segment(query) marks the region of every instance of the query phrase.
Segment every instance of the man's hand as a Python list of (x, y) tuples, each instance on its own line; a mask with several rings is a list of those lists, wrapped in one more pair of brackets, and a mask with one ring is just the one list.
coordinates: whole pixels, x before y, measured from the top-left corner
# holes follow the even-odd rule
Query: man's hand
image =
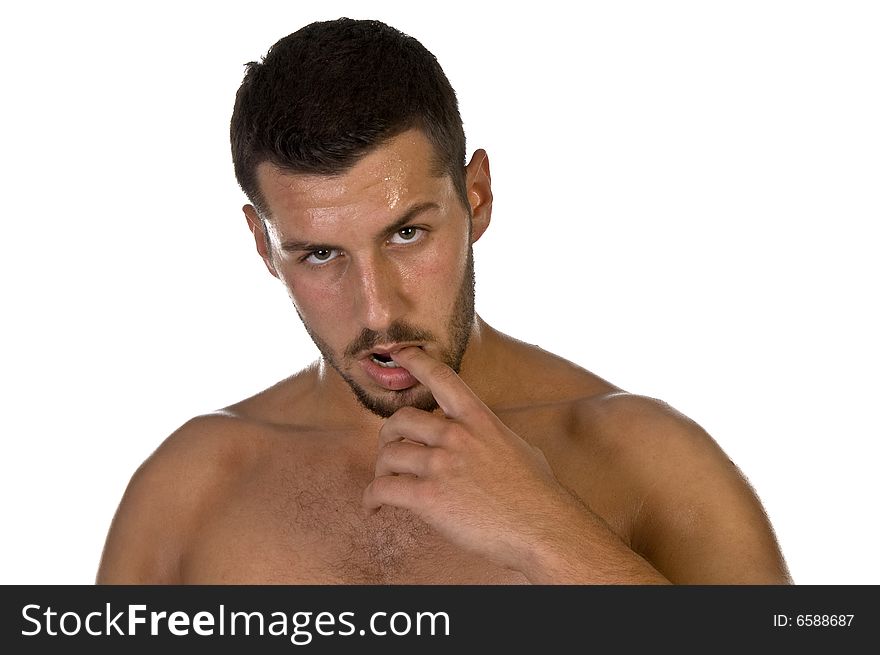
[(464, 548), (483, 554), (499, 564), (524, 572), (529, 567), (535, 544), (552, 536), (560, 524), (581, 510), (573, 496), (559, 484), (542, 452), (529, 444), (512, 431), (484, 404), (452, 369), (432, 358), (419, 348), (406, 348), (392, 355), (393, 360), (405, 368), (432, 392), (444, 416), (433, 414), (410, 407), (401, 408), (385, 422), (379, 433), (379, 448), (374, 479), (364, 491), (363, 504), (371, 513), (386, 505), (409, 509), (453, 542)]

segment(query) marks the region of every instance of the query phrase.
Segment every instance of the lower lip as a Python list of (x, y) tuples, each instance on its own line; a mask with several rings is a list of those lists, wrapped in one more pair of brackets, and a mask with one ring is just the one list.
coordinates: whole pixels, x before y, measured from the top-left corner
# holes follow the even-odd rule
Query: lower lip
[(390, 368), (381, 366), (374, 361), (370, 355), (360, 361), (361, 365), (368, 376), (376, 383), (386, 389), (395, 391), (407, 389), (418, 384), (418, 380), (408, 371), (402, 367)]

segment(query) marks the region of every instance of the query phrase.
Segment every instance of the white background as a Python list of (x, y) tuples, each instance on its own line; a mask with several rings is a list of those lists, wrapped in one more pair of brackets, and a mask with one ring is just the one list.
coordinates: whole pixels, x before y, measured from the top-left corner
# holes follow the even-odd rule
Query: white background
[(247, 232), (229, 155), (228, 120), (245, 62), (261, 57), (274, 41), (311, 21), (342, 16), (379, 18), (420, 39), (438, 58), (459, 95), (470, 150), (483, 146), (490, 153), (496, 202), (492, 227), (477, 246), (478, 310), (495, 327), (560, 354), (629, 390), (664, 399), (703, 425), (747, 475), (771, 517), (796, 583), (879, 583), (877, 511), (878, 404), (877, 225), (880, 214), (880, 22), (875, 2), (544, 2), (532, 4), (376, 2), (272, 3), (18, 3), (2, 17), (1, 171), (3, 216), (0, 262), (2, 277), (2, 442), (0, 580), (5, 583), (92, 583), (109, 522), (131, 473), (159, 442), (189, 417), (239, 400), (290, 374), (316, 355), (280, 285), (264, 271)]

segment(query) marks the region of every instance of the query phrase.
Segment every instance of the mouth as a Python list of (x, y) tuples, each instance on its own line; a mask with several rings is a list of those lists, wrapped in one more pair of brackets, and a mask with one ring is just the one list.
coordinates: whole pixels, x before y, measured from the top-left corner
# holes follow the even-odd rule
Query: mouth
[(404, 368), (393, 360), (391, 355), (407, 347), (424, 347), (420, 344), (408, 343), (401, 343), (387, 346), (381, 346), (363, 354), (360, 358), (360, 363), (364, 371), (373, 382), (386, 390), (399, 391), (418, 385), (418, 380)]
[(400, 368), (399, 364), (393, 361), (389, 355), (378, 353), (373, 352), (369, 356), (373, 362), (384, 368)]
[(393, 361), (390, 355), (408, 347), (416, 347), (424, 349), (424, 346), (417, 344), (405, 344), (395, 344), (391, 346), (378, 348), (366, 354), (362, 359), (370, 359), (371, 361), (384, 368), (400, 368), (400, 365)]

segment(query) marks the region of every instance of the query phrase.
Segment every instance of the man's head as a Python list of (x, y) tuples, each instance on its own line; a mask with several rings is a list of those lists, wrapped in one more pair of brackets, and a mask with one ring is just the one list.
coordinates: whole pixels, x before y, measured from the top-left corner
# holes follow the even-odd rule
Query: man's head
[(231, 145), (236, 178), (247, 196), (262, 214), (267, 209), (255, 175), (259, 163), (267, 161), (290, 173), (333, 175), (349, 169), (363, 155), (394, 136), (412, 128), (420, 129), (433, 145), (436, 169), (449, 175), (464, 203), (465, 138), (455, 93), (435, 57), (416, 40), (381, 22), (344, 19), (313, 23), (276, 42), (260, 62), (250, 62), (237, 94), (231, 124)]
[(403, 370), (389, 366), (387, 352), (416, 344), (457, 371), (474, 325), (474, 292), (472, 244), (485, 230), (492, 212), (488, 160), (481, 150), (464, 166), (464, 137), (453, 91), (433, 56), (416, 41), (379, 22), (342, 20), (311, 25), (276, 43), (261, 64), (251, 64), (236, 98), (231, 131), (236, 176), (252, 203), (244, 209), (258, 249), (271, 273), (283, 281), (305, 326), (324, 358), (344, 379), (365, 407), (384, 417), (406, 404), (429, 410), (435, 405), (429, 391)]

